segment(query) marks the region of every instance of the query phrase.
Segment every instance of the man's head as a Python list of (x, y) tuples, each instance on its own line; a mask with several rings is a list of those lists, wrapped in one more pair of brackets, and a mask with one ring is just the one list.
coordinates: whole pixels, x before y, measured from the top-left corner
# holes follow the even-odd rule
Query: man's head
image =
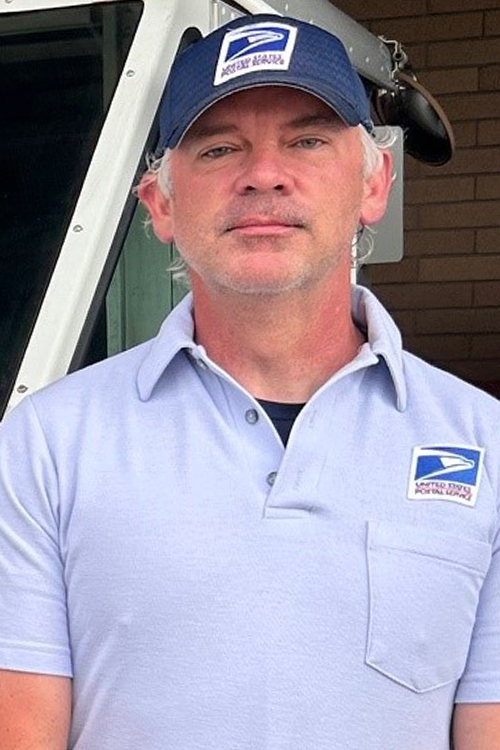
[(138, 193), (151, 212), (155, 232), (164, 242), (174, 238), (196, 281), (248, 293), (279, 293), (315, 282), (340, 264), (349, 267), (351, 241), (358, 224), (376, 222), (384, 210), (390, 180), (388, 155), (384, 153), (367, 176), (367, 157), (372, 125), (365, 91), (339, 39), (311, 24), (274, 16), (252, 16), (229, 23), (180, 54), (173, 66), (162, 104), (160, 146), (169, 153), (171, 181), (167, 192), (154, 175), (145, 176)]

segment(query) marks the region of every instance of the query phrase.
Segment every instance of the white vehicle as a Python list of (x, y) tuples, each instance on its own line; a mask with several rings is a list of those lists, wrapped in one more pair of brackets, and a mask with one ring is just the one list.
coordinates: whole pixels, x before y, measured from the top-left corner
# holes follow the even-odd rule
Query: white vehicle
[[(184, 292), (166, 270), (176, 250), (159, 244), (144, 228), (144, 215), (131, 191), (145, 165), (145, 154), (154, 151), (157, 135), (156, 113), (171, 63), (178, 51), (199, 36), (243, 13), (273, 12), (297, 17), (319, 24), (341, 37), (366, 85), (383, 97), (378, 99), (380, 121), (399, 121), (390, 111), (398, 90), (397, 73), (404, 55), (396, 43), (384, 43), (325, 0), (241, 0), (237, 3), (205, 0), (2, 0), (0, 7), (1, 118), (0, 125), (0, 417), (26, 395), (73, 370), (128, 348), (155, 334), (163, 318)], [(397, 176), (390, 212), (377, 235), (374, 260), (399, 260), (402, 254), (402, 137), (396, 149)]]

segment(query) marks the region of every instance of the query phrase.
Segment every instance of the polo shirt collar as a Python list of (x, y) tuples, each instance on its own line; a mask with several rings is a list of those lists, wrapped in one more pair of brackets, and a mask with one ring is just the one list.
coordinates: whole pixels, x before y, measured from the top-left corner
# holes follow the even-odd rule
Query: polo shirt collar
[[(137, 383), (140, 398), (144, 401), (148, 400), (162, 375), (176, 355), (182, 350), (186, 350), (197, 358), (206, 356), (205, 349), (194, 342), (194, 325), (192, 313), (193, 296), (190, 292), (172, 311), (165, 320), (156, 338), (152, 340), (150, 347), (138, 370)], [(374, 295), (364, 287), (354, 286), (352, 292), (352, 313), (357, 325), (367, 333), (368, 340), (372, 353), (383, 358), (391, 376), (395, 388), (398, 410), (403, 411), (406, 407), (407, 400), (403, 366), (401, 337), (394, 322)]]
[(199, 348), (194, 341), (194, 322), (192, 312), (192, 293), (188, 293), (173, 309), (163, 323), (157, 336), (150, 342), (151, 346), (139, 367), (137, 378), (137, 385), (140, 399), (145, 402), (150, 398), (155, 387), (166, 369), (174, 358), (182, 349), (193, 352)]
[(364, 287), (358, 286), (353, 286), (351, 300), (353, 318), (359, 327), (366, 333), (372, 352), (384, 360), (391, 376), (395, 388), (397, 408), (401, 411), (406, 410), (407, 400), (407, 393), (404, 370), (401, 335), (394, 321), (373, 293)]

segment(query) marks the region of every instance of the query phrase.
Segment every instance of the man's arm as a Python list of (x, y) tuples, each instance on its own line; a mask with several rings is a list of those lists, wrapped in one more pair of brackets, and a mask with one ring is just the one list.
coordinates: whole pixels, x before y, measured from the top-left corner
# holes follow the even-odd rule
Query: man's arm
[(5, 750), (67, 750), (71, 711), (71, 682), (70, 678), (20, 672), (0, 670), (0, 749)]
[(453, 724), (453, 750), (500, 750), (500, 703), (468, 704), (464, 703), (455, 705)]

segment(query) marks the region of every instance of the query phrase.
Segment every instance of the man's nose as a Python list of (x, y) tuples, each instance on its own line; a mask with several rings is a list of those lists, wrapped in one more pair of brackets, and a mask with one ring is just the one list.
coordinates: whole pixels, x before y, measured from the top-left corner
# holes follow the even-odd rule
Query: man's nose
[(293, 183), (293, 177), (285, 162), (284, 155), (274, 148), (267, 148), (263, 147), (254, 149), (246, 155), (236, 182), (236, 188), (239, 194), (245, 194), (257, 192), (270, 192), (288, 195), (292, 191)]

